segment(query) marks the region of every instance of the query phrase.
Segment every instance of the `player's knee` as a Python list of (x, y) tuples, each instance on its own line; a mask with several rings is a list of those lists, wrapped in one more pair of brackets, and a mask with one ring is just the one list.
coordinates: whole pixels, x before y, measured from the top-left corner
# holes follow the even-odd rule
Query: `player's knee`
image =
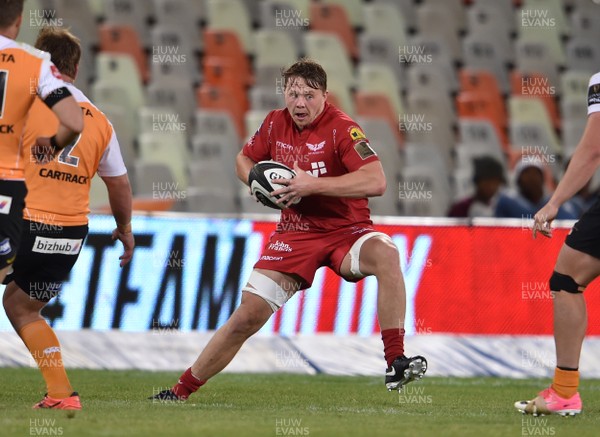
[(377, 244), (374, 251), (375, 255), (374, 269), (376, 273), (392, 274), (399, 270), (400, 268), (399, 252), (397, 248), (390, 239), (377, 239)]
[(553, 292), (565, 291), (569, 293), (575, 293), (573, 294), (581, 293), (585, 290), (585, 286), (577, 283), (571, 276), (563, 274), (554, 271), (549, 281), (550, 290)]
[(19, 316), (25, 315), (25, 309), (19, 302), (19, 300), (14, 298), (14, 294), (7, 291), (4, 292), (3, 299), (3, 306), (6, 314), (9, 320), (14, 323), (21, 317)]
[(238, 309), (234, 314), (231, 320), (230, 330), (233, 335), (239, 336), (248, 337), (253, 334), (260, 329), (260, 327), (264, 324), (264, 320), (257, 314), (252, 312), (246, 311), (241, 311)]

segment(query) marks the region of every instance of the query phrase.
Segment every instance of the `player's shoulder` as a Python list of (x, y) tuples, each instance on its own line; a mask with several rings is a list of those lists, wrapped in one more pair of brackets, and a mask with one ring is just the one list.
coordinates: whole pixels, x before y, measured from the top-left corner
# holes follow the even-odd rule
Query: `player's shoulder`
[(91, 102), (87, 96), (78, 88), (73, 84), (67, 82), (66, 87), (74, 98), (78, 103), (90, 103), (91, 105)]
[(107, 116), (78, 88), (74, 85), (68, 82), (67, 88), (73, 97), (76, 101), (83, 109), (84, 113), (83, 115), (93, 119), (96, 123), (100, 123), (111, 124)]
[(289, 117), (289, 113), (287, 109), (288, 108), (278, 108), (280, 109), (275, 109), (270, 111), (265, 118), (265, 120), (280, 121), (284, 121), (288, 119), (292, 119)]
[(600, 72), (598, 72), (593, 75), (592, 76), (590, 80), (590, 85), (596, 85), (600, 84)]
[(20, 50), (33, 57), (43, 61), (50, 61), (51, 57), (49, 53), (45, 52), (34, 47), (26, 43), (12, 40), (7, 39), (9, 38), (4, 38), (3, 43), (0, 47), (2, 49), (13, 49)]
[(350, 137), (351, 141), (366, 139), (366, 136), (360, 126), (354, 119), (337, 107), (331, 104), (327, 103), (326, 111), (329, 113), (327, 118), (330, 122), (338, 131), (344, 133), (339, 139), (343, 139), (346, 134)]

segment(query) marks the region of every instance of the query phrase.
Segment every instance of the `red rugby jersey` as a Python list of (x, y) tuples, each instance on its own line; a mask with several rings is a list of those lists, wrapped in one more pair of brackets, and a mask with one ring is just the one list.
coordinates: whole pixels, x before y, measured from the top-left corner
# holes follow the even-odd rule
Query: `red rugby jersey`
[[(334, 106), (326, 102), (323, 112), (309, 125), (301, 131), (296, 127), (287, 109), (279, 109), (270, 112), (257, 131), (244, 146), (243, 154), (255, 162), (266, 160), (274, 160), (292, 168), (295, 160), (299, 167), (316, 177), (331, 177), (340, 176), (357, 170), (364, 165), (379, 160), (376, 154), (371, 148), (368, 140), (356, 122)], [(295, 205), (282, 211), (279, 231), (323, 232), (350, 226), (371, 224), (367, 198), (346, 198), (323, 196), (307, 196)]]

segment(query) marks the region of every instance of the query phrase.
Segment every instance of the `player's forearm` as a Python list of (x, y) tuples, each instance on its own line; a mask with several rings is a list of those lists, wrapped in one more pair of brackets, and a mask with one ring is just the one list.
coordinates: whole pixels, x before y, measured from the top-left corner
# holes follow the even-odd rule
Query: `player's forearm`
[(236, 173), (238, 177), (244, 184), (248, 185), (248, 177), (250, 172), (252, 168), (256, 163), (246, 156), (240, 151), (236, 158)]
[(130, 185), (127, 174), (115, 177), (104, 177), (102, 178), (106, 185), (108, 193), (111, 210), (117, 224), (117, 227), (122, 231), (127, 231), (130, 226), (132, 215), (132, 194)]
[[(600, 165), (600, 143), (597, 138), (600, 133), (600, 114), (593, 114), (588, 121), (585, 131), (575, 152), (572, 157), (566, 172), (552, 196), (549, 202), (559, 208), (566, 201), (572, 197), (584, 187), (592, 177)], [(594, 120), (590, 119), (594, 116)]]
[(315, 195), (356, 198), (380, 196), (384, 194), (386, 187), (386, 182), (385, 177), (383, 177), (376, 172), (364, 171), (360, 170), (340, 176), (334, 177), (318, 178), (315, 182)]

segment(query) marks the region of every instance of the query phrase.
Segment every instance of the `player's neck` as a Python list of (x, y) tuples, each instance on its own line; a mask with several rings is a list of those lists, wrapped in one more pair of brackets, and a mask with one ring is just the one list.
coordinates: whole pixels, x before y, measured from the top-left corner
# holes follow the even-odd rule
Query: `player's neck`
[(62, 78), (64, 82), (71, 84), (73, 84), (75, 79), (70, 77), (70, 76), (61, 73)]

